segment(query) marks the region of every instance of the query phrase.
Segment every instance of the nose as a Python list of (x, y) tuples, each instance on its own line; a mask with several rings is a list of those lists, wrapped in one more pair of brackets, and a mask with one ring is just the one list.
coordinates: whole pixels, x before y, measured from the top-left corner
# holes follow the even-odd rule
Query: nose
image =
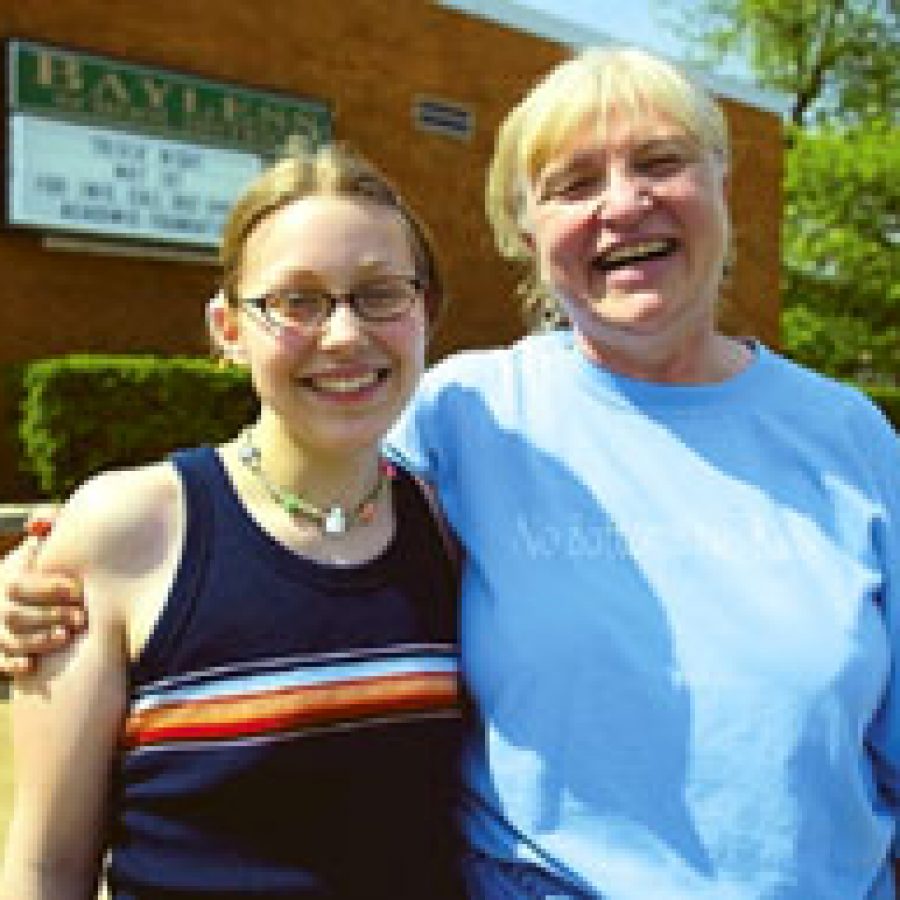
[(641, 217), (653, 202), (646, 184), (638, 174), (617, 168), (613, 168), (608, 175), (607, 183), (598, 199), (594, 214), (596, 218), (612, 223), (630, 222)]
[(336, 303), (327, 319), (323, 322), (320, 341), (322, 346), (333, 347), (356, 343), (365, 338), (365, 329), (363, 323), (349, 302), (343, 300)]

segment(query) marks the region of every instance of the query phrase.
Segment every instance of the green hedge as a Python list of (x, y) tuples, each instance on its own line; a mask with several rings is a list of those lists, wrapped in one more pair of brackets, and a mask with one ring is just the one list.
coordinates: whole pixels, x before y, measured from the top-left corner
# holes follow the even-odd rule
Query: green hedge
[(244, 369), (220, 368), (211, 360), (180, 357), (73, 355), (34, 362), (23, 368), (24, 401), (19, 433), (24, 452), (24, 467), (34, 473), (40, 490), (50, 497), (61, 498), (89, 476), (106, 468), (144, 463), (163, 457), (172, 449), (226, 440), (254, 417), (257, 406)]
[(896, 429), (900, 432), (900, 386), (865, 384), (856, 385), (867, 394), (875, 403), (879, 405)]
[(35, 500), (39, 490), (34, 478), (22, 465), (22, 450), (19, 433), (22, 402), (24, 398), (23, 377), (24, 363), (8, 363), (0, 366), (0, 502)]

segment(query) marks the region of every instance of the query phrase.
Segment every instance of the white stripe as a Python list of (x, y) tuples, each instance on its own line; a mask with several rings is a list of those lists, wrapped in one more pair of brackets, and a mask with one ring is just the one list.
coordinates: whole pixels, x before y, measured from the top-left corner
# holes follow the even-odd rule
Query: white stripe
[(296, 666), (343, 659), (350, 661), (385, 656), (394, 656), (433, 652), (440, 654), (455, 655), (457, 647), (451, 642), (429, 643), (422, 642), (396, 645), (384, 647), (356, 648), (346, 650), (268, 658), (221, 665), (199, 670), (195, 670), (148, 683), (133, 690), (136, 696), (161, 690), (174, 685), (210, 677), (217, 677), (231, 673), (250, 672), (265, 668), (292, 668)]
[(260, 695), (267, 692), (300, 687), (308, 687), (397, 675), (412, 675), (436, 673), (457, 674), (458, 661), (455, 655), (414, 655), (408, 653), (401, 657), (325, 664), (222, 678), (212, 681), (143, 694), (131, 703), (130, 712), (139, 713), (165, 704), (222, 698), (240, 694)]

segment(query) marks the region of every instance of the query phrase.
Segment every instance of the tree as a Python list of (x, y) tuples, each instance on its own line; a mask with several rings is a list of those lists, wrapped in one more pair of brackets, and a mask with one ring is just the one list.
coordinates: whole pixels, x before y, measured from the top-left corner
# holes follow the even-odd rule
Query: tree
[(804, 362), (839, 376), (878, 378), (900, 373), (900, 155), (897, 151), (896, 128), (884, 117), (845, 126), (824, 126), (814, 129), (796, 129), (786, 159), (782, 268), (783, 316), (783, 340), (786, 351)]
[(888, 112), (895, 116), (900, 108), (900, 59), (897, 6), (890, 0), (699, 0), (681, 13), (681, 21), (675, 26), (691, 47), (700, 51), (700, 62), (717, 63), (734, 54), (746, 57), (760, 84), (783, 93), (791, 97), (790, 120), (797, 125), (836, 119), (854, 121)]

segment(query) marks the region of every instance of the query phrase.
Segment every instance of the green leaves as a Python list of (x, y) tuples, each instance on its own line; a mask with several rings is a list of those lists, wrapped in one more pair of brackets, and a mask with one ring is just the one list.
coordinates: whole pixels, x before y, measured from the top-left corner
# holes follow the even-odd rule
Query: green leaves
[(782, 337), (783, 349), (788, 355), (807, 366), (836, 377), (853, 380), (864, 385), (890, 385), (896, 372), (900, 371), (900, 328), (894, 327), (881, 331), (874, 329), (864, 317), (824, 312), (809, 303), (799, 301), (785, 309), (782, 318)]
[(898, 129), (884, 117), (843, 127), (832, 125), (814, 130), (795, 129), (791, 146), (786, 153), (782, 285), (784, 350), (802, 362), (831, 374), (887, 381), (900, 373), (900, 154), (897, 150)]
[(887, 0), (699, 0), (684, 16), (678, 30), (685, 39), (700, 51), (700, 61), (712, 65), (734, 54), (747, 58), (760, 84), (792, 96), (791, 121), (799, 125), (831, 120), (856, 121), (890, 110), (895, 117), (900, 105), (900, 50), (898, 46), (898, 19), (895, 5)]

